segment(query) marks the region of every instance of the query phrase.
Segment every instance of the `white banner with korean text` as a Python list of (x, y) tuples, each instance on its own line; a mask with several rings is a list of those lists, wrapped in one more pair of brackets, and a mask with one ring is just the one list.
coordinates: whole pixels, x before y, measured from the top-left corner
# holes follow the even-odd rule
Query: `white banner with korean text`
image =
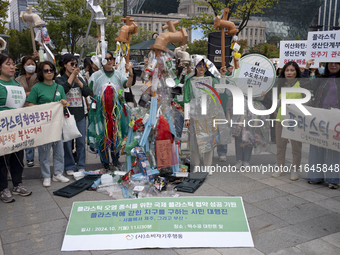
[[(325, 148), (337, 151), (340, 151), (340, 109), (325, 109), (309, 107), (305, 106), (307, 110), (312, 114), (310, 115), (304, 115), (295, 105), (291, 105), (287, 107), (287, 114), (285, 117), (284, 126), (293, 126), (291, 127), (283, 128), (282, 137), (306, 143)], [(298, 124), (295, 126), (293, 125)]]
[[(279, 68), (281, 68), (287, 63), (292, 61), (297, 63), (300, 66), (305, 67), (307, 59), (306, 60), (307, 54), (307, 40), (293, 40), (289, 41), (280, 41), (280, 51)], [(318, 62), (316, 60), (312, 66), (311, 64), (311, 68), (318, 68), (319, 66)]]
[(63, 126), (63, 106), (58, 102), (54, 102), (52, 103), (10, 110), (1, 111), (0, 124), (0, 155), (6, 155), (24, 149), (38, 146), (60, 140)]
[(316, 32), (308, 32), (307, 51), (307, 55), (306, 59), (314, 59), (318, 62), (338, 62), (340, 57), (340, 31), (320, 31)]

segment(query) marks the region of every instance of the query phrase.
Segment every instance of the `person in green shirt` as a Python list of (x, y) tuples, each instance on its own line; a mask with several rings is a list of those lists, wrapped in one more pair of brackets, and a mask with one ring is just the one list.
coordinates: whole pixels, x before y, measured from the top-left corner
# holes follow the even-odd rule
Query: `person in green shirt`
[[(3, 202), (8, 203), (16, 201), (11, 194), (18, 194), (22, 196), (26, 196), (31, 195), (32, 192), (27, 190), (22, 184), (23, 162), (23, 158), (24, 154), (23, 150), (13, 153), (0, 156), (0, 198)], [(14, 59), (11, 55), (7, 54), (0, 54), (0, 111), (3, 111), (23, 107), (26, 97), (24, 89), (16, 82), (12, 78), (15, 72), (15, 64)], [(12, 178), (13, 187), (12, 192), (8, 189), (8, 184), (7, 177), (9, 170)], [(19, 99), (17, 95), (14, 99), (13, 94), (22, 95)]]
[[(39, 105), (52, 102), (59, 101), (65, 106), (67, 105), (66, 96), (64, 90), (62, 86), (57, 84), (53, 81), (56, 73), (56, 69), (54, 65), (49, 61), (45, 61), (40, 64), (37, 75), (38, 79), (40, 82), (34, 85), (27, 99), (28, 106)], [(40, 164), (43, 178), (43, 186), (47, 187), (51, 186), (51, 182), (50, 159), (50, 151), (53, 147), (53, 158), (54, 174), (52, 180), (56, 182), (58, 181), (63, 182), (69, 182), (69, 179), (62, 175), (64, 171), (64, 154), (63, 143), (62, 138), (61, 140), (39, 146), (38, 148)]]

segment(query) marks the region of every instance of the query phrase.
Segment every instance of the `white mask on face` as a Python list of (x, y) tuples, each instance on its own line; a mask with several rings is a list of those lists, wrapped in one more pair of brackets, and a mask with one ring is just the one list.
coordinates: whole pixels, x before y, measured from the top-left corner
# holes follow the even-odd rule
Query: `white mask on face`
[(30, 73), (34, 73), (36, 69), (36, 66), (32, 65), (28, 65), (30, 66), (24, 66), (24, 68), (26, 71), (26, 72)]

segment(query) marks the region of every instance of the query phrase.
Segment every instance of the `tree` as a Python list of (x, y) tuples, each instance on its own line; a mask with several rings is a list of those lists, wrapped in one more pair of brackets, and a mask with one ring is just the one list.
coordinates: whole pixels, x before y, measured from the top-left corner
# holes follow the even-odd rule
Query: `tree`
[[(68, 52), (75, 53), (77, 44), (80, 39), (85, 37), (87, 28), (91, 17), (91, 12), (86, 7), (86, 0), (61, 0), (57, 1), (51, 0), (38, 0), (38, 6), (35, 7), (41, 14), (41, 18), (46, 21), (48, 17), (54, 17), (54, 19), (47, 22), (46, 26), (50, 36), (56, 47), (56, 51), (59, 52), (64, 48), (66, 48)], [(109, 43), (112, 43), (112, 39), (116, 34), (119, 29), (115, 26), (116, 22), (120, 20), (120, 16), (117, 15), (113, 18), (109, 18), (106, 24), (106, 35), (109, 40)], [(113, 2), (113, 0), (101, 1), (101, 7), (105, 15), (110, 11), (109, 7)], [(94, 37), (96, 36), (97, 27), (95, 22), (93, 20), (90, 31), (90, 35)], [(115, 7), (119, 8), (119, 3)], [(120, 0), (116, 2), (122, 2)]]
[(268, 44), (274, 44), (278, 45), (282, 39), (280, 37), (276, 36), (271, 36), (267, 41)]
[(261, 43), (259, 43), (250, 48), (249, 53), (257, 53), (264, 54), (269, 58), (279, 58), (279, 50), (275, 44)]
[(246, 27), (249, 20), (250, 15), (258, 13), (264, 13), (263, 9), (270, 8), (280, 0), (194, 0), (199, 6), (212, 7), (214, 14), (209, 14), (205, 12), (202, 12), (191, 18), (185, 19), (181, 19), (181, 25), (189, 30), (195, 30), (199, 28), (203, 30), (205, 36), (206, 38), (209, 32), (215, 31), (213, 24), (215, 17), (222, 14), (225, 7), (229, 8), (229, 12), (228, 19), (233, 18), (241, 22), (238, 27), (240, 33), (244, 27)]
[(9, 23), (6, 20), (8, 16), (7, 14), (9, 3), (9, 1), (4, 0), (0, 0), (0, 34), (5, 34), (7, 30), (5, 26), (6, 23)]
[(21, 33), (20, 31), (13, 29), (9, 30), (8, 33), (10, 36), (8, 43), (9, 53), (16, 59), (26, 55), (32, 55), (33, 51), (33, 49), (30, 30), (29, 28), (25, 28)]
[(147, 29), (145, 29), (142, 27), (138, 27), (138, 33), (132, 35), (131, 37), (131, 41), (130, 45), (134, 45), (147, 40), (152, 38), (152, 36), (153, 32)]
[(207, 55), (208, 51), (208, 42), (206, 40), (200, 39), (202, 40), (196, 40), (192, 43), (188, 42), (187, 44), (189, 48), (187, 51), (190, 54), (194, 54)]
[(238, 43), (241, 47), (239, 51), (240, 54), (242, 55), (244, 51), (245, 50), (249, 48), (247, 45), (247, 40), (239, 40)]

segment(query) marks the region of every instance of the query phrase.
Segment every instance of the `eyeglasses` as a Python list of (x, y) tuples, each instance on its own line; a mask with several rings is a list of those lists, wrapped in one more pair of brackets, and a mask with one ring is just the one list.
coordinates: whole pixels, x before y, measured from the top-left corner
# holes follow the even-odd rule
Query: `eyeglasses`
[(77, 63), (76, 62), (72, 62), (70, 63), (71, 67), (73, 67), (77, 65)]
[(44, 69), (43, 72), (46, 73), (54, 73), (54, 70), (52, 69)]
[(110, 58), (104, 58), (108, 61), (113, 61), (114, 58), (112, 57), (108, 57)]
[(200, 63), (196, 65), (198, 66), (196, 67), (204, 67), (206, 66), (202, 63)]

